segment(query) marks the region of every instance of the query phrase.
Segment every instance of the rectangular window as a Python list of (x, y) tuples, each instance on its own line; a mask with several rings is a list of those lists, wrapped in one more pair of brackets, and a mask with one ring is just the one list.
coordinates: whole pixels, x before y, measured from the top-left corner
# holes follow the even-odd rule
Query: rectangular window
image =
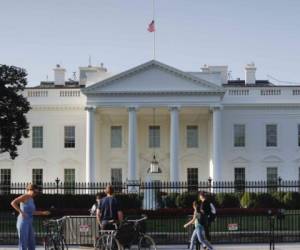
[(75, 148), (75, 126), (65, 126), (64, 129), (64, 147), (67, 148)]
[(10, 193), (11, 179), (11, 169), (1, 169), (0, 174), (0, 180), (1, 188), (0, 193), (3, 194), (8, 194)]
[(64, 186), (65, 194), (74, 194), (75, 192), (75, 169), (64, 169)]
[(275, 124), (267, 124), (266, 127), (266, 146), (269, 147), (277, 147), (277, 125)]
[(187, 170), (187, 174), (188, 190), (190, 191), (197, 190), (198, 188), (198, 168), (188, 168)]
[(268, 192), (276, 192), (277, 190), (278, 175), (278, 171), (277, 167), (268, 167), (267, 170), (267, 186)]
[(245, 125), (243, 124), (234, 124), (234, 147), (245, 147)]
[(298, 147), (300, 147), (300, 124), (298, 124), (298, 137), (297, 135), (298, 141)]
[(198, 148), (198, 126), (194, 126), (193, 124), (193, 126), (189, 125), (188, 127), (187, 125), (187, 131), (186, 129), (187, 136), (186, 134), (187, 138), (187, 148)]
[(111, 171), (111, 184), (113, 185), (116, 192), (122, 192), (122, 169), (120, 168), (112, 168)]
[(300, 192), (300, 168), (299, 166), (298, 175), (298, 192)]
[(149, 147), (152, 148), (159, 148), (160, 146), (160, 126), (149, 126)]
[(32, 183), (42, 187), (43, 183), (43, 169), (32, 169)]
[(244, 192), (245, 188), (245, 168), (235, 168), (234, 171), (234, 179), (235, 191), (238, 192)]
[(43, 148), (43, 127), (41, 126), (33, 126), (32, 129), (32, 148)]
[(122, 126), (111, 126), (111, 148), (121, 148), (122, 146)]

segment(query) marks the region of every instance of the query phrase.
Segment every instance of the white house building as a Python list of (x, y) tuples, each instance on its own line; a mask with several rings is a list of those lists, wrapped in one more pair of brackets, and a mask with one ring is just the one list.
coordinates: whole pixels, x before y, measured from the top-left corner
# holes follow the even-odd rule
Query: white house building
[(275, 85), (265, 80), (256, 80), (254, 63), (245, 67), (245, 80), (228, 80), (227, 66), (204, 66), (200, 72), (184, 72), (157, 61), (153, 60), (116, 75), (110, 75), (104, 67), (81, 67), (79, 81), (65, 81), (65, 70), (58, 65), (54, 70), (54, 82), (43, 82), (38, 86), (26, 89), (24, 94), (31, 103), (32, 109), (28, 115), (31, 131), (30, 136), (19, 148), (19, 157), (12, 161), (7, 154), (0, 155), (1, 182), (53, 182), (56, 178), (69, 182), (102, 182), (136, 180), (146, 180), (154, 153), (158, 162), (160, 171), (154, 175), (156, 180), (167, 181), (187, 181), (191, 183), (211, 178), (215, 181), (222, 180), (274, 180), (278, 178), (293, 180), (299, 180), (300, 154), (300, 86)]

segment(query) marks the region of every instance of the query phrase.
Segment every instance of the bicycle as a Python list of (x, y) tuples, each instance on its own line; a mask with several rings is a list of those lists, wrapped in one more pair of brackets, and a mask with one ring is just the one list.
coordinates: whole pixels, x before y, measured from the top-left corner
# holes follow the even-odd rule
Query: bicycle
[(121, 250), (123, 249), (120, 243), (116, 237), (118, 226), (116, 223), (111, 223), (111, 225), (115, 228), (111, 230), (100, 230), (100, 235), (98, 239), (96, 239), (95, 248), (95, 250)]
[(46, 235), (44, 239), (44, 246), (45, 250), (66, 250), (68, 249), (67, 245), (65, 241), (64, 232), (64, 227), (66, 219), (66, 217), (63, 217), (59, 219), (54, 219), (44, 222), (44, 226), (46, 229)]
[(115, 230), (100, 230), (100, 236), (95, 245), (95, 249), (100, 250), (119, 250), (128, 249), (149, 250), (157, 250), (156, 245), (152, 237), (144, 233), (141, 228), (140, 223), (148, 218), (144, 216), (140, 219), (133, 220), (125, 219), (120, 225), (114, 224)]

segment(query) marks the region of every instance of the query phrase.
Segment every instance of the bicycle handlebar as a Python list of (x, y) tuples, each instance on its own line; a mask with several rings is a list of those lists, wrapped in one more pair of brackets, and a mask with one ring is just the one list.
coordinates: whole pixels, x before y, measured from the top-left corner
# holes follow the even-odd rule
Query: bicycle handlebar
[(67, 218), (67, 216), (63, 216), (62, 218), (56, 219), (52, 219), (48, 220), (43, 223), (44, 225), (48, 225), (52, 223), (54, 223), (58, 224), (66, 220)]
[(148, 217), (147, 216), (143, 216), (142, 218), (134, 220), (125, 219), (125, 221), (129, 222), (133, 222), (137, 223), (142, 221), (147, 220)]

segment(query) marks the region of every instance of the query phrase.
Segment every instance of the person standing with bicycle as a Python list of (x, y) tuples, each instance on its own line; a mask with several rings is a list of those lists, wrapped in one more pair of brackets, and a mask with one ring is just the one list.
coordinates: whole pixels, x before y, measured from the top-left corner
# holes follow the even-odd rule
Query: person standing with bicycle
[(102, 198), (97, 209), (96, 216), (98, 222), (100, 226), (101, 230), (107, 230), (114, 229), (114, 225), (113, 224), (117, 222), (121, 222), (123, 219), (123, 213), (120, 208), (119, 204), (117, 200), (113, 195), (113, 189), (112, 185), (108, 185), (105, 190), (106, 196), (107, 197)]
[(19, 213), (17, 221), (17, 227), (19, 239), (19, 250), (35, 250), (35, 238), (33, 226), (33, 215), (41, 215), (46, 216), (51, 213), (48, 211), (36, 211), (36, 209), (34, 201), (34, 197), (36, 197), (39, 191), (37, 185), (29, 184), (26, 189), (26, 193), (18, 197), (11, 202), (11, 206)]

